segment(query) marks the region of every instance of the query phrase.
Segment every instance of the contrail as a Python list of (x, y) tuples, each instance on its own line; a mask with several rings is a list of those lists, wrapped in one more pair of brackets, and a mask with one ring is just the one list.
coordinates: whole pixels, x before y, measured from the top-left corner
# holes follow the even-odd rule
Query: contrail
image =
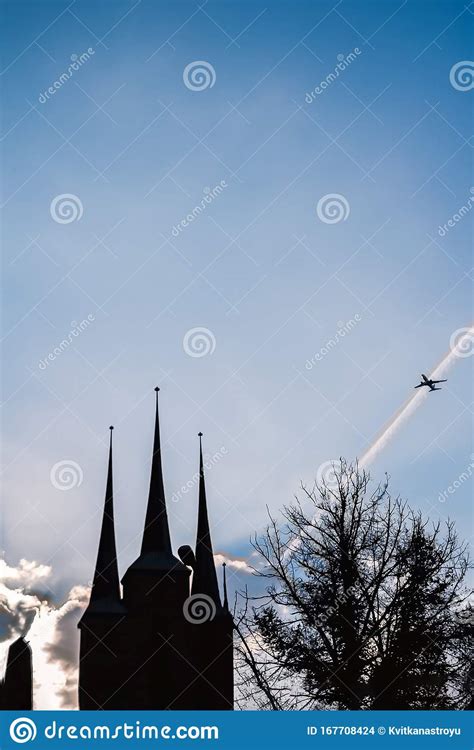
[[(359, 460), (359, 466), (366, 468), (386, 446), (399, 429), (419, 407), (430, 392), (424, 389), (419, 389), (401, 406)], [(452, 334), (450, 341), (450, 348), (431, 373), (430, 378), (435, 379), (445, 375), (458, 358), (464, 358), (474, 354), (474, 325), (459, 329)]]
[[(358, 461), (359, 468), (367, 468), (374, 459), (385, 447), (401, 426), (419, 407), (429, 393), (424, 389), (417, 389), (391, 418), (387, 424)], [(450, 339), (450, 348), (430, 374), (430, 378), (437, 379), (441, 376), (445, 375), (458, 358), (464, 358), (474, 355), (474, 324), (454, 331)], [(284, 553), (284, 559), (299, 548), (301, 541), (301, 536), (297, 535), (289, 543)], [(324, 470), (323, 475), (331, 466), (334, 474), (334, 461), (327, 461), (319, 467)], [(313, 517), (313, 523), (317, 517), (317, 513)]]

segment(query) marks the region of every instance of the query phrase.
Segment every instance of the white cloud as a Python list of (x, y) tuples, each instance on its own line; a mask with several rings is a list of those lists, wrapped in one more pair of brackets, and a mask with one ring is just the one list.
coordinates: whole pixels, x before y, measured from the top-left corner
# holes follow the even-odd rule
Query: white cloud
[(30, 587), (39, 581), (47, 579), (52, 574), (52, 566), (40, 564), (34, 561), (29, 561), (25, 559), (21, 559), (16, 567), (9, 566), (5, 560), (0, 560), (0, 581), (9, 584), (16, 584), (19, 586), (26, 586)]
[(253, 568), (250, 566), (245, 558), (231, 557), (225, 553), (215, 553), (214, 556), (214, 560), (217, 567), (221, 566), (225, 562), (227, 566), (241, 572), (249, 574), (253, 574)]
[(22, 634), (31, 645), (33, 660), (34, 694), (34, 709), (42, 709), (77, 708), (77, 652), (78, 638), (76, 625), (81, 611), (87, 604), (89, 589), (84, 586), (73, 586), (63, 602), (55, 605), (40, 589), (47, 586), (52, 574), (52, 567), (21, 558), (17, 566), (9, 566), (5, 560), (0, 560), (0, 622), (1, 626), (0, 669), (3, 673), (9, 644)]

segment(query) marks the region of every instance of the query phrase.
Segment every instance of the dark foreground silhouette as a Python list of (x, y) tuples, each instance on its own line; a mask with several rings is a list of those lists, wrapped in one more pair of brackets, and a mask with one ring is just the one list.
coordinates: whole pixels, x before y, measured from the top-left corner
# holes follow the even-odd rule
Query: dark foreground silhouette
[[(195, 552), (188, 547), (180, 548), (182, 561), (172, 553), (162, 472), (157, 388), (156, 393), (155, 431), (149, 495), (140, 554), (122, 577), (123, 597), (120, 590), (115, 540), (112, 471), (112, 434), (111, 430), (106, 494), (97, 560), (89, 604), (80, 622), (79, 705), (81, 709), (233, 709), (233, 621), (227, 605), (227, 598), (221, 603), (214, 560), (208, 517), (202, 451), (200, 446), (198, 521)], [(191, 567), (194, 572), (190, 589)]]
[(10, 645), (8, 652), (6, 668), (4, 678), (0, 683), (0, 709), (5, 710), (32, 710), (32, 656), (30, 647), (23, 637), (20, 637)]
[(265, 534), (253, 544), (264, 564), (256, 572), (266, 590), (257, 598), (246, 595), (236, 627), (239, 634), (237, 671), (239, 692), (243, 702), (263, 708), (282, 709), (463, 709), (471, 707), (474, 672), (472, 668), (473, 619), (464, 582), (469, 563), (465, 545), (459, 542), (452, 523), (431, 525), (388, 491), (388, 481), (373, 488), (366, 473), (342, 461), (329, 468), (328, 477), (307, 491), (303, 502), (296, 502), (284, 510), (282, 525), (271, 518)]

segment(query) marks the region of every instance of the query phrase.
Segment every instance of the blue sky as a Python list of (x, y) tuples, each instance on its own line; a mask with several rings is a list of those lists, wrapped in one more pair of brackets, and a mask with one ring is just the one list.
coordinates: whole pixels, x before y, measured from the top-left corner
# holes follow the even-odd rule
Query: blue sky
[[(197, 470), (199, 429), (208, 455), (225, 448), (225, 455), (207, 473), (215, 550), (246, 558), (251, 534), (265, 525), (267, 504), (275, 513), (330, 458), (360, 456), (409, 394), (421, 371), (428, 373), (446, 353), (452, 334), (471, 323), (471, 228), (468, 214), (441, 238), (438, 229), (467, 203), (471, 194), (469, 92), (451, 85), (450, 70), (470, 57), (469, 12), (464, 2), (206, 2), (76, 2), (4, 2), (3, 15), (9, 29), (3, 45), (3, 331), (4, 527), (2, 545), (11, 566), (22, 556), (53, 566), (55, 591), (90, 580), (96, 549), (105, 481), (107, 428), (114, 423), (117, 534), (121, 571), (136, 557), (145, 513), (152, 434), (154, 386), (159, 383), (166, 487), (169, 499)], [(429, 397), (371, 467), (375, 479), (391, 473), (393, 489), (433, 518), (451, 516), (470, 537), (472, 480), (465, 482), (442, 504), (437, 497), (470, 466), (472, 449), (472, 357), (457, 361), (442, 392)], [(193, 542), (196, 518), (196, 491), (169, 506), (174, 546)], [(328, 225), (317, 214), (317, 202), (329, 193), (343, 196), (349, 208), (347, 219)], [(62, 460), (79, 465), (83, 482), (68, 491), (58, 490), (51, 481), (51, 469)], [(51, 215), (51, 201), (64, 194), (73, 194), (81, 204), (81, 219), (59, 224)], [(192, 91), (182, 79), (185, 67), (202, 60), (215, 78), (212, 87)], [(214, 350), (203, 357), (189, 356), (182, 342), (193, 328), (204, 328)], [(227, 186), (177, 238), (171, 231), (222, 180)], [(305, 99), (356, 47), (360, 53), (310, 104)], [(43, 370), (40, 363), (89, 315), (93, 321)], [(89, 48), (88, 59), (42, 104), (39, 97)], [(337, 337), (336, 344), (309, 369), (305, 364)], [(353, 319), (349, 334), (338, 339), (336, 330)]]

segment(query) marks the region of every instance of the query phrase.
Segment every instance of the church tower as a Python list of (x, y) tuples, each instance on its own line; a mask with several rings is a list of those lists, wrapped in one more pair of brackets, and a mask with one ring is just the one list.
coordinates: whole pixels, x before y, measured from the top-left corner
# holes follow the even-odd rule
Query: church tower
[(124, 632), (120, 625), (124, 623), (126, 611), (121, 601), (115, 538), (113, 492), (112, 426), (110, 428), (110, 440), (105, 499), (99, 545), (89, 604), (78, 625), (81, 631), (80, 642), (80, 663), (79, 706), (81, 710), (120, 709), (120, 686), (122, 682), (122, 668), (121, 659), (117, 658), (124, 650)]
[(208, 605), (208, 617), (196, 622), (192, 625), (194, 662), (198, 675), (195, 684), (193, 703), (194, 708), (205, 710), (226, 710), (233, 709), (233, 622), (228, 606), (224, 564), (224, 602), (221, 604), (209, 523), (202, 448), (202, 433), (199, 433), (199, 489), (198, 512), (194, 570), (191, 594), (191, 600), (197, 606), (200, 601), (203, 606)]
[(20, 637), (9, 646), (4, 680), (0, 685), (0, 709), (4, 710), (21, 711), (27, 711), (32, 710), (32, 656), (31, 649), (27, 641), (22, 637)]
[(128, 708), (166, 709), (182, 707), (181, 700), (189, 680), (190, 661), (189, 644), (186, 637), (183, 610), (184, 603), (189, 595), (189, 569), (173, 555), (165, 497), (162, 467), (158, 399), (159, 388), (155, 388), (156, 396), (154, 440), (148, 501), (140, 555), (128, 569), (122, 580), (124, 602), (128, 612), (128, 627), (130, 635), (130, 697), (135, 703)]
[[(173, 554), (165, 496), (162, 466), (158, 400), (159, 389), (155, 388), (156, 393), (154, 434), (149, 493), (140, 553), (123, 576), (121, 596), (117, 560), (114, 523), (112, 466), (112, 431), (110, 435), (109, 458), (105, 500), (97, 560), (89, 604), (79, 624), (81, 634), (79, 688), (80, 709), (144, 710), (213, 709), (233, 709), (233, 687), (232, 618), (228, 610), (226, 593), (221, 604), (212, 547), (208, 516), (202, 450), (200, 445), (198, 522), (195, 554), (188, 546), (179, 549), (180, 560)], [(204, 601), (208, 615), (204, 618), (195, 617), (194, 607)], [(191, 571), (194, 577), (190, 591)]]

